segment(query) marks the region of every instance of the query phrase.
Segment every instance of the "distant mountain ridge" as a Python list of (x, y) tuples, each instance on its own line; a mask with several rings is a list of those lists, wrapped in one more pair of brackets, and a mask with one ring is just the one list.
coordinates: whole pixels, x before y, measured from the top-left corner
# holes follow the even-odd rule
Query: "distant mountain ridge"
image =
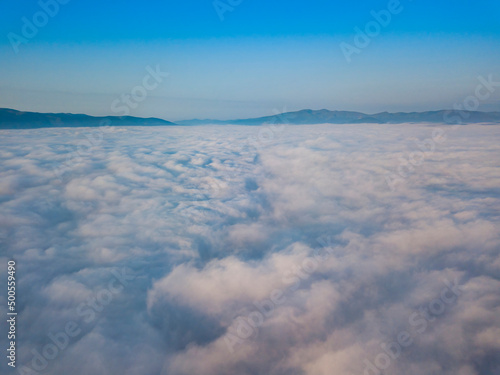
[(26, 112), (9, 109), (4, 109), (0, 108), (0, 129), (31, 129), (53, 127), (87, 127), (110, 126), (154, 126), (177, 125), (168, 121), (156, 118), (141, 118), (129, 116), (110, 116), (98, 117), (80, 114)]
[(456, 124), (457, 123), (480, 123), (487, 122), (500, 123), (500, 112), (456, 111), (458, 110), (444, 110), (421, 112), (412, 112), (408, 113), (402, 112), (395, 113), (383, 112), (371, 115), (359, 112), (349, 111), (312, 110), (308, 109), (298, 111), (263, 117), (246, 119), (228, 120), (193, 120), (177, 121), (176, 123), (180, 125), (226, 124), (245, 125), (260, 125), (272, 123), (301, 124), (320, 124), (324, 123), (337, 124), (374, 123), (379, 124), (417, 122), (444, 123)]
[(403, 112), (394, 113), (384, 112), (371, 115), (359, 112), (351, 111), (309, 110), (309, 109), (269, 116), (245, 119), (227, 120), (201, 120), (195, 119), (172, 122), (157, 118), (143, 118), (128, 116), (112, 116), (98, 117), (80, 114), (24, 112), (11, 109), (0, 109), (0, 129), (28, 129), (52, 127), (95, 127), (104, 125), (115, 126), (160, 126), (183, 125), (203, 125), (207, 124), (224, 125), (253, 125), (278, 124), (304, 125), (309, 124), (352, 124), (363, 123), (386, 124), (411, 123), (445, 123), (454, 124), (461, 123), (465, 124), (478, 123), (500, 123), (500, 112), (489, 112), (446, 110), (407, 113)]

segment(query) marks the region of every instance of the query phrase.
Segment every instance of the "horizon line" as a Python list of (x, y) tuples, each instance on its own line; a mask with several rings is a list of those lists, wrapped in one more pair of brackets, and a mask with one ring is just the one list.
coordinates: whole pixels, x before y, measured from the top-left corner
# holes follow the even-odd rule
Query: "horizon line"
[(107, 117), (122, 118), (151, 119), (157, 119), (171, 122), (184, 121), (221, 121), (226, 122), (233, 121), (257, 119), (261, 118), (279, 116), (284, 114), (308, 111), (319, 112), (323, 111), (334, 112), (340, 112), (357, 113), (370, 116), (381, 114), (406, 114), (436, 112), (443, 112), (441, 111), (473, 113), (473, 112), (489, 114), (494, 113), (500, 113), (499, 111), (462, 110), (444, 108), (436, 110), (412, 111), (407, 112), (403, 111), (392, 112), (388, 111), (382, 111), (373, 113), (369, 113), (353, 110), (345, 110), (335, 109), (333, 110), (324, 108), (320, 109), (315, 109), (307, 108), (277, 113), (269, 115), (265, 115), (253, 117), (237, 118), (235, 119), (223, 120), (212, 118), (190, 118), (182, 120), (175, 120), (159, 117), (150, 116), (148, 117), (128, 115), (123, 116), (110, 114), (104, 115), (91, 115), (84, 113), (58, 112), (42, 112), (29, 110), (29, 111), (14, 109), (15, 108), (0, 107), (0, 110), (9, 110), (24, 113), (32, 113), (50, 115), (48, 114), (61, 115), (78, 115), (96, 118), (103, 118)]

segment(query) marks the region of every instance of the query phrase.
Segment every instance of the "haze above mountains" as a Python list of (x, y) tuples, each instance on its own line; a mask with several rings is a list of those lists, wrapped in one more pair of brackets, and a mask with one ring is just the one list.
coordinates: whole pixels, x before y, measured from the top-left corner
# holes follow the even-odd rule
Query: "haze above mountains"
[(487, 123), (500, 123), (500, 112), (489, 112), (444, 110), (406, 113), (402, 112), (394, 113), (383, 112), (371, 115), (359, 112), (349, 111), (311, 110), (310, 109), (256, 118), (228, 120), (205, 119), (201, 120), (197, 119), (172, 122), (157, 118), (143, 118), (128, 116), (114, 116), (96, 117), (82, 114), (52, 113), (24, 112), (11, 109), (0, 109), (0, 129), (29, 129), (53, 127), (85, 127), (110, 126), (138, 126), (207, 125), (211, 124), (218, 125), (253, 125), (276, 124), (304, 125), (309, 124), (355, 124), (364, 123), (387, 124), (410, 123), (446, 123), (450, 124)]

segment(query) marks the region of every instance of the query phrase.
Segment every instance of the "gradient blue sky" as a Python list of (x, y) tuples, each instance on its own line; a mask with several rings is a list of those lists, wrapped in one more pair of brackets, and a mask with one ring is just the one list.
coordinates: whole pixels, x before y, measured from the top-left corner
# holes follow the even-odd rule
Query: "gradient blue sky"
[[(211, 0), (101, 2), (93, 0), (71, 0), (32, 38), (15, 53), (7, 36), (11, 32), (21, 35), (22, 17), (31, 18), (41, 9), (37, 1), (3, 0), (0, 15), (1, 34), (0, 51), (0, 107), (47, 112), (68, 112), (98, 115), (113, 114), (111, 103), (140, 83), (146, 74), (146, 66), (158, 66), (171, 74), (130, 113), (137, 116), (154, 116), (174, 120), (193, 118), (236, 118), (270, 115), (276, 110), (295, 110), (303, 108), (357, 110), (365, 112), (429, 110), (448, 108), (474, 92), (478, 76), (492, 75), (500, 82), (500, 2), (491, 0), (440, 2), (425, 0), (401, 0), (402, 12), (393, 16), (391, 21), (360, 54), (352, 56), (352, 63), (347, 63), (339, 46), (341, 42), (353, 43), (355, 26), (363, 29), (372, 18), (370, 11), (387, 9), (388, 1), (311, 1), (307, 2), (244, 0), (221, 21)], [(496, 92), (479, 110), (500, 110), (500, 93)]]

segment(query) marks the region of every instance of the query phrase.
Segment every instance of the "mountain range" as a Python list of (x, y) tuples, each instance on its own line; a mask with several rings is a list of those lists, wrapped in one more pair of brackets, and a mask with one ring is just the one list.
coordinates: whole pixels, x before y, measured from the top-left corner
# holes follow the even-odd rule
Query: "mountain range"
[(402, 112), (395, 113), (383, 112), (371, 115), (358, 112), (349, 111), (311, 110), (310, 109), (256, 118), (229, 120), (197, 119), (172, 122), (157, 118), (144, 118), (128, 116), (114, 116), (96, 117), (82, 114), (52, 113), (24, 112), (11, 109), (0, 109), (0, 129), (29, 129), (51, 127), (95, 127), (104, 125), (115, 126), (161, 126), (184, 125), (203, 125), (207, 124), (224, 125), (228, 124), (241, 125), (288, 124), (350, 124), (363, 123), (386, 124), (409, 123), (447, 123), (451, 124), (464, 123), (500, 123), (500, 112), (491, 112), (444, 110), (421, 112), (412, 112), (408, 113)]
[(444, 110), (421, 112), (413, 112), (407, 113), (401, 112), (395, 113), (383, 112), (371, 115), (359, 112), (347, 111), (313, 110), (308, 109), (299, 111), (292, 112), (257, 118), (230, 120), (192, 120), (176, 121), (177, 124), (182, 125), (223, 124), (248, 125), (279, 124), (279, 123), (292, 124), (321, 124), (325, 123), (334, 124), (345, 124), (368, 123), (382, 124), (393, 123), (391, 124), (416, 122), (423, 123), (448, 123), (452, 124), (461, 123), (500, 123), (500, 112), (459, 111), (457, 110)]
[(4, 109), (0, 108), (0, 129), (30, 129), (52, 127), (87, 127), (110, 126), (156, 126), (175, 125), (174, 123), (164, 120), (156, 118), (143, 118), (128, 116), (114, 116), (96, 117), (82, 114), (52, 113), (24, 112), (11, 109)]

